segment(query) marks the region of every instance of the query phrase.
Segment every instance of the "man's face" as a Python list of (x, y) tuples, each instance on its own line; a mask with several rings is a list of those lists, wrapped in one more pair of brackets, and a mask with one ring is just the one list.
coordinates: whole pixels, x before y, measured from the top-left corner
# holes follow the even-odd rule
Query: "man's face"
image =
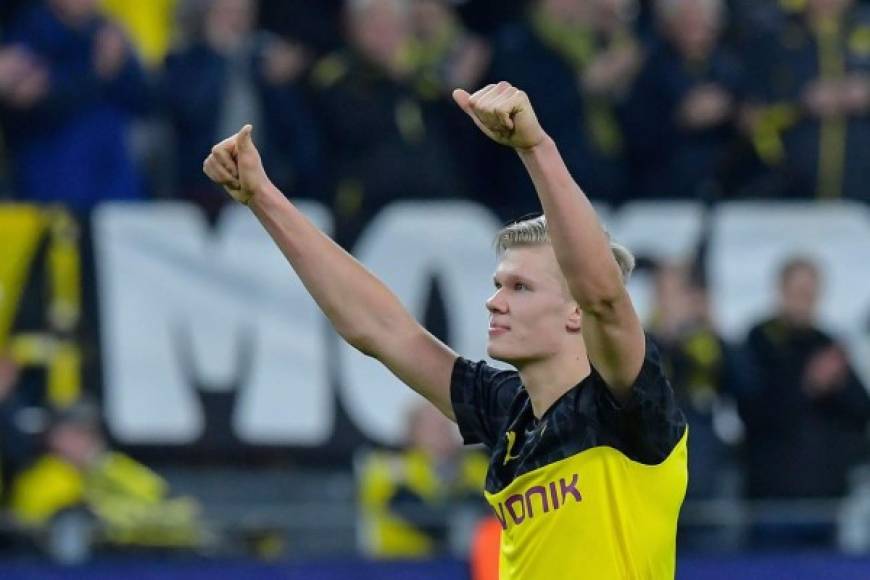
[(409, 437), (409, 446), (416, 449), (423, 451), (433, 458), (444, 459), (450, 458), (454, 453), (460, 449), (462, 444), (455, 424), (448, 419), (432, 405), (427, 402), (414, 409), (410, 417), (411, 422)]
[(399, 10), (396, 4), (390, 0), (372, 0), (366, 7), (350, 13), (348, 20), (350, 40), (357, 51), (374, 63), (390, 69), (400, 57), (410, 37), (411, 29), (410, 13)]
[(255, 3), (251, 0), (214, 0), (206, 16), (206, 27), (211, 38), (218, 38), (221, 45), (235, 47), (245, 39), (253, 30), (255, 15)]
[(809, 326), (815, 321), (816, 309), (820, 291), (818, 275), (813, 269), (806, 267), (799, 267), (790, 272), (782, 284), (780, 291), (780, 298), (781, 310), (786, 319), (793, 324), (799, 326)]
[(672, 16), (666, 26), (668, 35), (673, 43), (684, 57), (695, 60), (704, 60), (713, 49), (716, 43), (722, 23), (720, 12), (705, 2), (697, 0), (683, 0), (680, 4), (677, 13)]
[(96, 14), (99, 2), (96, 0), (51, 0), (50, 4), (57, 14), (65, 21), (74, 25), (77, 25), (90, 19)]
[(565, 281), (550, 245), (508, 248), (500, 262), (494, 276), (495, 292), (487, 301), (486, 306), (490, 313), (489, 339), (487, 351), (489, 357), (516, 365), (547, 358), (559, 352), (575, 340), (580, 330), (580, 314), (576, 304), (569, 295)]
[(855, 0), (808, 0), (807, 5), (807, 10), (813, 17), (820, 18), (836, 18), (853, 5)]
[(79, 468), (85, 468), (98, 453), (102, 447), (101, 437), (90, 427), (63, 423), (54, 427), (49, 434), (48, 443), (49, 448), (55, 453)]
[(592, 23), (594, 14), (595, 7), (587, 0), (540, 0), (539, 4), (545, 13), (551, 18), (565, 25), (588, 25)]

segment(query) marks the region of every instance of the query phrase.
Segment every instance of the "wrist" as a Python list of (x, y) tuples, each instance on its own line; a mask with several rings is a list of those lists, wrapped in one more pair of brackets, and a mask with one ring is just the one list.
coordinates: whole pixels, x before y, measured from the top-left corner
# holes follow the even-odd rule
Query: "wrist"
[(284, 198), (283, 193), (268, 180), (254, 188), (253, 188), (251, 196), (247, 204), (252, 207), (257, 206), (262, 207), (267, 206), (274, 200), (278, 198)]
[(543, 133), (542, 137), (538, 142), (531, 146), (527, 147), (515, 147), (516, 152), (520, 155), (521, 158), (530, 157), (534, 157), (542, 153), (553, 150), (556, 146), (555, 142), (547, 133)]

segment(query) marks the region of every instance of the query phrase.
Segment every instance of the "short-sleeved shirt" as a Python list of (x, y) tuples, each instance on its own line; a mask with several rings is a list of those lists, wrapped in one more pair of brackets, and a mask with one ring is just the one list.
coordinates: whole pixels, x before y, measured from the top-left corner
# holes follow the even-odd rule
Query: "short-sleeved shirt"
[(502, 526), (500, 573), (501, 580), (674, 578), (677, 521), (687, 484), (687, 425), (664, 373), (657, 349), (647, 338), (645, 359), (627, 401), (617, 402), (601, 376), (594, 370), (558, 399), (539, 419), (534, 416), (529, 396), (517, 371), (497, 369), (484, 363), (458, 358), (453, 369), (451, 388), (452, 403), (461, 434), (467, 444), (484, 443), (491, 455), (484, 494)]

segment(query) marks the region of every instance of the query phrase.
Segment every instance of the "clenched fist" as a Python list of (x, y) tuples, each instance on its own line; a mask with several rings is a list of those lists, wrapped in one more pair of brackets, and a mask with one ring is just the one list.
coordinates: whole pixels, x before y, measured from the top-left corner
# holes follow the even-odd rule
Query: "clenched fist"
[(518, 149), (530, 149), (544, 141), (547, 137), (539, 123), (526, 93), (503, 81), (495, 85), (488, 85), (471, 95), (463, 89), (456, 89), (453, 93), (454, 100), (486, 135), (498, 143)]
[(248, 204), (251, 199), (258, 191), (262, 191), (270, 182), (264, 170), (259, 152), (253, 142), (251, 135), (253, 129), (251, 125), (245, 125), (238, 133), (225, 139), (213, 147), (211, 152), (204, 162), (203, 169), (204, 173), (215, 183), (222, 186), (232, 198), (244, 204)]

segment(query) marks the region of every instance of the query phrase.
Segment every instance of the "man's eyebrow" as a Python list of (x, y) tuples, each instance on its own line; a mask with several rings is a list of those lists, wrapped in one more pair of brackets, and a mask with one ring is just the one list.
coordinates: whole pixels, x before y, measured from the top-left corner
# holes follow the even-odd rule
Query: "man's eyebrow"
[(500, 283), (499, 277), (504, 281), (517, 281), (525, 283), (530, 283), (531, 281), (528, 277), (515, 273), (511, 273), (507, 273), (495, 274), (492, 279), (494, 283)]

